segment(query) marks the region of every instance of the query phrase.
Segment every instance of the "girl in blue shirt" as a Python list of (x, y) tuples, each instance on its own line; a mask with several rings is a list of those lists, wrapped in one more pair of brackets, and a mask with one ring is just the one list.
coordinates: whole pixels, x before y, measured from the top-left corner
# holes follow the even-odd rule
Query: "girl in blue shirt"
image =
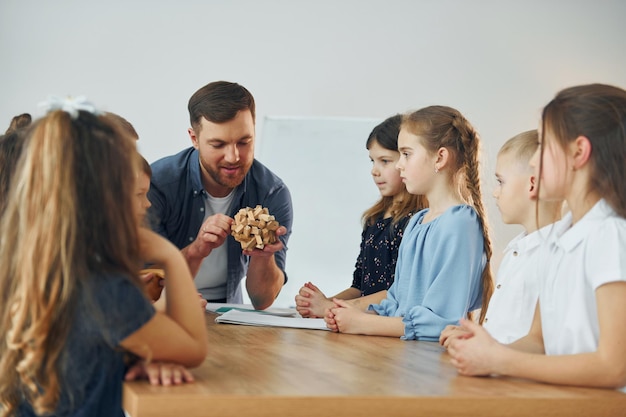
[(398, 145), (401, 156), (396, 165), (409, 193), (426, 196), (429, 207), (415, 214), (407, 226), (399, 250), (394, 282), (383, 300), (377, 304), (372, 304), (375, 296), (363, 297), (354, 303), (335, 299), (335, 307), (329, 310), (325, 317), (327, 325), (332, 331), (356, 334), (391, 336), (412, 339), (436, 341), (445, 326), (454, 323), (474, 310), (481, 309), (479, 320), (481, 323), (493, 286), (491, 272), (488, 264), (492, 251), (480, 188), (478, 155), (480, 142), (478, 135), (470, 123), (455, 109), (442, 106), (432, 106), (404, 115), (398, 139)]
[(394, 115), (373, 128), (366, 142), (372, 164), (371, 174), (381, 194), (381, 199), (363, 214), (364, 229), (362, 235), (359, 254), (356, 263), (351, 287), (330, 298), (326, 297), (319, 288), (309, 282), (301, 288), (295, 298), (297, 311), (304, 317), (323, 317), (327, 309), (334, 307), (333, 298), (347, 300), (378, 293), (380, 301), (384, 298), (394, 279), (395, 268), (399, 245), (405, 228), (411, 216), (425, 206), (424, 197), (408, 193), (395, 166), (400, 156), (397, 144), (402, 115)]
[[(204, 360), (207, 352), (207, 336), (203, 312), (197, 307), (195, 287), (186, 262), (176, 247), (155, 233), (139, 227), (133, 204), (138, 156), (134, 141), (119, 126), (82, 99), (49, 101), (50, 112), (28, 130), (18, 164), (12, 177), (0, 228), (0, 416), (122, 416), (121, 395), (128, 353), (155, 362), (164, 361), (195, 367)], [(144, 293), (138, 272), (143, 262), (152, 262), (165, 270), (165, 287), (168, 293), (166, 313), (156, 312)]]

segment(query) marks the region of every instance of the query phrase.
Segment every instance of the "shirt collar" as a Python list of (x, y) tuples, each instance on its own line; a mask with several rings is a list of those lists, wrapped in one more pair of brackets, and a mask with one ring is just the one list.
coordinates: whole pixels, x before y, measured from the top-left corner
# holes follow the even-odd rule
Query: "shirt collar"
[(544, 243), (548, 238), (552, 232), (554, 225), (551, 224), (529, 234), (522, 232), (511, 240), (507, 245), (504, 252), (508, 252), (513, 250), (523, 253), (534, 249)]
[(523, 238), (527, 236), (526, 232), (522, 232), (509, 241), (509, 242), (505, 248), (504, 253), (508, 252), (512, 250), (518, 250), (520, 241), (524, 239)]
[(566, 251), (571, 251), (587, 237), (591, 231), (596, 229), (605, 219), (616, 215), (614, 211), (604, 199), (600, 199), (576, 224), (572, 225), (572, 215), (570, 211), (563, 219), (555, 225), (555, 231), (553, 241), (555, 244), (561, 247)]
[(191, 181), (194, 197), (201, 196), (204, 189), (202, 182), (201, 176), (199, 156), (199, 153), (197, 149), (194, 149), (190, 158), (189, 168)]

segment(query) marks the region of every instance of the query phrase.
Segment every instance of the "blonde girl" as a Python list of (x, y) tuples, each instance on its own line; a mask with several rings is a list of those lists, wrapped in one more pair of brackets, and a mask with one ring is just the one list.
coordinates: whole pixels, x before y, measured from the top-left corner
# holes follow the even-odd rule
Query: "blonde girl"
[[(207, 352), (207, 337), (203, 314), (191, 300), (196, 293), (187, 265), (177, 248), (151, 231), (139, 228), (133, 208), (137, 155), (134, 140), (81, 99), (50, 101), (51, 111), (30, 128), (12, 182), (0, 229), (0, 414), (6, 416), (63, 415), (122, 416), (121, 391), (125, 370), (124, 356), (128, 352), (155, 361), (167, 361), (194, 367), (202, 362)], [(138, 276), (139, 266), (145, 261), (157, 263), (165, 270), (168, 295), (167, 313), (155, 312), (151, 302), (144, 296)]]
[(425, 195), (429, 207), (414, 215), (407, 226), (399, 250), (394, 282), (381, 303), (371, 305), (372, 297), (363, 297), (353, 304), (335, 299), (335, 305), (325, 317), (328, 328), (336, 332), (400, 337), (404, 339), (437, 340), (445, 325), (456, 323), (470, 312), (481, 308), (480, 322), (484, 316), (493, 285), (488, 262), (491, 256), (491, 246), (480, 188), (479, 171), (479, 137), (472, 125), (455, 109), (443, 106), (431, 106), (404, 116), (398, 140), (400, 156), (397, 166), (410, 194)]
[(542, 244), (543, 261), (539, 263), (542, 280), (534, 320), (528, 335), (509, 345), (499, 344), (481, 328), (468, 322), (462, 324), (472, 334), (466, 339), (453, 340), (448, 348), (452, 361), (462, 375), (506, 375), (531, 379), (548, 383), (611, 388), (623, 388), (626, 384), (626, 265), (626, 169), (626, 90), (608, 85), (592, 84), (568, 88), (560, 92), (543, 110), (541, 128), (541, 144), (531, 162), (538, 172), (540, 200), (565, 200), (571, 211), (558, 222)]

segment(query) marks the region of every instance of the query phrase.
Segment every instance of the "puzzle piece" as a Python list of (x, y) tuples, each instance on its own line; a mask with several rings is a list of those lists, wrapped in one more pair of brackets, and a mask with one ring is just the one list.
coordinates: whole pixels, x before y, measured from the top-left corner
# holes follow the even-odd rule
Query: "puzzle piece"
[(266, 244), (272, 244), (276, 242), (276, 237), (275, 232), (279, 226), (273, 215), (270, 215), (268, 209), (258, 205), (254, 208), (247, 207), (239, 210), (234, 217), (234, 222), (231, 227), (231, 234), (241, 245), (242, 250), (263, 249)]

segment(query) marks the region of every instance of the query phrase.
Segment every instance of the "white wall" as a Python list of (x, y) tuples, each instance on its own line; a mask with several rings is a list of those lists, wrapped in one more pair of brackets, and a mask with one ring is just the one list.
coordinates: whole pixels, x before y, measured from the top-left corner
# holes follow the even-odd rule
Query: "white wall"
[[(141, 135), (140, 150), (150, 161), (188, 146), (186, 101), (197, 88), (218, 78), (240, 82), (251, 90), (257, 100), (259, 142), (263, 142), (263, 121), (266, 116), (315, 116), (381, 118), (431, 104), (444, 104), (458, 108), (474, 123), (484, 139), (484, 189), (490, 208), (490, 217), (497, 253), (520, 228), (503, 225), (490, 198), (495, 155), (500, 145), (512, 135), (536, 126), (541, 107), (561, 88), (579, 83), (600, 82), (626, 86), (626, 3), (622, 0), (490, 0), (380, 0), (318, 0), (314, 1), (206, 0), (112, 0), (96, 2), (87, 0), (0, 0), (0, 123), (7, 125), (13, 115), (26, 111), (40, 116), (36, 104), (49, 94), (86, 95), (103, 109), (120, 113), (133, 123)], [(350, 250), (344, 261), (352, 266), (354, 250)], [(292, 189), (299, 185), (284, 178)], [(285, 150), (284, 159), (293, 157)]]
[(365, 143), (371, 131), (381, 120), (366, 118), (296, 117), (269, 117), (264, 120), (264, 139), (257, 149), (257, 157), (288, 183), (298, 185), (290, 187), (294, 212), (291, 236), (288, 245), (288, 256), (286, 268), (289, 278), (275, 302), (276, 306), (294, 305), (294, 296), (305, 281), (313, 281), (330, 297), (350, 286), (357, 256), (359, 252), (362, 230), (361, 214), (379, 199), (380, 195), (370, 175), (371, 165)]

